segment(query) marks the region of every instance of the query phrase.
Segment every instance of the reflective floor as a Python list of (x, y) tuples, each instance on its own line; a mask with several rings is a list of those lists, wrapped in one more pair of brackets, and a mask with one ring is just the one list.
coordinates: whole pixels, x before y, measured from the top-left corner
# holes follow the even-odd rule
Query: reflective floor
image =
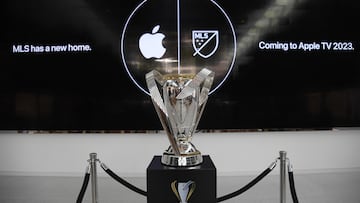
[[(36, 176), (0, 176), (0, 203), (66, 203), (75, 202), (82, 184), (82, 177), (58, 177)], [(295, 181), (299, 202), (304, 203), (360, 203), (360, 170), (317, 173), (309, 173), (295, 174)], [(274, 171), (251, 189), (241, 195), (229, 200), (224, 201), (224, 203), (279, 203), (279, 177)], [(129, 190), (105, 174), (101, 174), (98, 180), (99, 203), (113, 203), (117, 202), (128, 203), (146, 203), (146, 198)], [(254, 176), (242, 176), (222, 176), (218, 177), (217, 197), (223, 196), (240, 188), (250, 182)], [(125, 178), (126, 180), (140, 188), (146, 190), (146, 182), (145, 177)], [(91, 189), (89, 184), (83, 202), (91, 203)], [(287, 202), (292, 202), (289, 190), (288, 188)]]

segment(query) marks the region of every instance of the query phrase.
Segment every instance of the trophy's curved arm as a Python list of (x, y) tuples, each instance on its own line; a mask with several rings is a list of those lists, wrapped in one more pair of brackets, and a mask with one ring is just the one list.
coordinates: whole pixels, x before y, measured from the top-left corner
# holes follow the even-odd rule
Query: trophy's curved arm
[(165, 107), (164, 102), (162, 98), (156, 83), (157, 80), (162, 86), (163, 81), (162, 76), (158, 71), (153, 70), (146, 74), (146, 81), (149, 91), (151, 97), (156, 106), (167, 116), (168, 116), (167, 111)]
[(209, 70), (210, 69), (203, 68), (193, 79), (180, 93), (181, 94), (177, 95), (177, 99), (182, 99), (187, 97), (191, 95), (196, 87), (200, 87), (201, 89), (199, 100), (199, 106), (203, 105), (206, 101), (207, 100), (214, 77), (214, 72)]
[(176, 138), (171, 132), (169, 128), (166, 124), (166, 120), (168, 119), (168, 113), (165, 106), (164, 102), (157, 85), (156, 82), (157, 80), (162, 87), (164, 83), (163, 77), (158, 71), (154, 70), (153, 70), (146, 74), (146, 82), (153, 102), (157, 113), (160, 119), (162, 125), (168, 137), (170, 143), (175, 155), (180, 156), (180, 151)]
[(214, 72), (205, 68), (201, 70), (198, 75), (202, 78), (203, 85), (202, 86), (200, 91), (199, 100), (199, 104), (198, 115), (196, 119), (196, 125), (195, 123), (196, 129), (199, 122), (203, 112), (205, 106), (207, 101), (209, 92), (212, 85), (215, 74)]
[(184, 98), (191, 95), (194, 89), (198, 87), (199, 89), (200, 87), (200, 92), (198, 104), (199, 107), (197, 117), (195, 123), (195, 129), (198, 124), (204, 109), (205, 105), (207, 101), (209, 92), (212, 85), (215, 74), (214, 72), (208, 69), (204, 68), (203, 68), (193, 79), (189, 84), (189, 85), (185, 87), (182, 91), (177, 97), (179, 99)]
[(203, 83), (200, 94), (199, 100), (199, 104), (200, 106), (204, 106), (203, 104), (206, 102), (210, 91), (211, 86), (212, 86), (215, 74), (214, 72), (209, 70), (205, 68), (201, 70), (198, 75), (201, 77), (201, 82), (203, 82)]

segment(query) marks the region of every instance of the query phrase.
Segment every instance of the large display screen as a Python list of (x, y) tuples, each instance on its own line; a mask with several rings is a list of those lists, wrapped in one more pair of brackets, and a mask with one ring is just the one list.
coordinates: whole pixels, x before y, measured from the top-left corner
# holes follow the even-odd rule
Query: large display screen
[(204, 67), (215, 71), (216, 77), (198, 129), (203, 130), (280, 129), (318, 129), (338, 127), (360, 127), (360, 33), (359, 28), (360, 2), (352, 0), (254, 0), (250, 1), (208, 0), (134, 0), (124, 1), (102, 0), (5, 0), (1, 5), (0, 58), (0, 130), (76, 130), (131, 131), (162, 130), (161, 126), (145, 84), (145, 74), (154, 69), (164, 74), (194, 74)]

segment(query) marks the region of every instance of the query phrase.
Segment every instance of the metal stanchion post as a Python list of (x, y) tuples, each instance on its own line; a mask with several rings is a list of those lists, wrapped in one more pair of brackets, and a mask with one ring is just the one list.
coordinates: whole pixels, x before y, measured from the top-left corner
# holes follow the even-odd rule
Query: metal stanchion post
[(96, 153), (90, 153), (90, 158), (89, 160), (91, 169), (90, 172), (91, 181), (92, 191), (92, 203), (98, 203), (98, 198), (97, 181), (97, 172), (96, 168), (97, 166), (96, 162), (98, 161)]
[(286, 160), (287, 162), (286, 155), (286, 151), (280, 151), (280, 203), (286, 203)]

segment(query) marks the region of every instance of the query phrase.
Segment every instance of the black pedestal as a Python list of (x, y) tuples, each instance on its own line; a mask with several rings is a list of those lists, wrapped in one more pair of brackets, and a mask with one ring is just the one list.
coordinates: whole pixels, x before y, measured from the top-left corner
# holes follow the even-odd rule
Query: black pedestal
[[(209, 156), (203, 156), (203, 162), (201, 165), (194, 167), (168, 167), (161, 164), (161, 156), (154, 156), (154, 157), (147, 169), (147, 203), (177, 203), (182, 202), (178, 199), (183, 199), (183, 202), (194, 203), (216, 203), (216, 169), (212, 161)], [(187, 198), (181, 197), (181, 193), (188, 196)], [(182, 187), (183, 185), (186, 189), (182, 191), (178, 191), (184, 188)]]

